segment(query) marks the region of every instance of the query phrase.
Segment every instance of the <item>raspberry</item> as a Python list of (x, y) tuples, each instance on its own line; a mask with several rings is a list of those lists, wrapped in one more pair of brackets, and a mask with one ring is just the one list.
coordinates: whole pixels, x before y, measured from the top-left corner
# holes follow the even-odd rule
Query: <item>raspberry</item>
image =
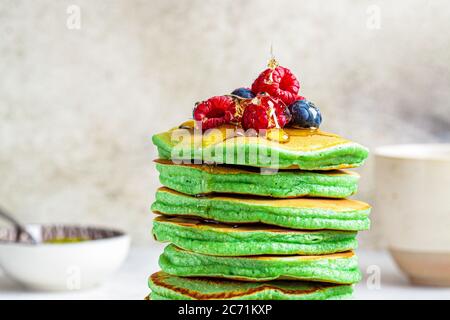
[(236, 113), (236, 104), (232, 98), (228, 96), (215, 96), (196, 105), (194, 109), (193, 116), (196, 121), (201, 121), (203, 130), (214, 128), (227, 123), (232, 123), (239, 122), (240, 118)]
[(287, 106), (299, 98), (297, 97), (300, 87), (299, 82), (293, 73), (289, 69), (279, 66), (274, 69), (269, 68), (262, 72), (258, 77), (253, 83), (251, 88), (252, 92), (257, 93), (265, 92), (275, 97), (280, 98)]
[(258, 130), (278, 127), (282, 128), (290, 121), (291, 117), (289, 111), (281, 100), (267, 95), (263, 95), (259, 94), (253, 99), (247, 101), (241, 122), (242, 126), (245, 130), (252, 129)]

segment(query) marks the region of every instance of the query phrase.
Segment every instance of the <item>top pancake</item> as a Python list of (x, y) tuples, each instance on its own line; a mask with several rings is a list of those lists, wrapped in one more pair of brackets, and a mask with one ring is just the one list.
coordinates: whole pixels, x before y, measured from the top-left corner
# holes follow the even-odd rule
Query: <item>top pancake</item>
[(175, 128), (168, 131), (154, 135), (152, 139), (158, 150), (160, 158), (176, 160), (197, 160), (205, 162), (277, 168), (283, 169), (294, 168), (305, 170), (329, 170), (356, 167), (362, 164), (368, 155), (368, 150), (363, 146), (334, 134), (328, 133), (318, 130), (288, 128), (282, 129), (289, 135), (289, 141), (285, 143), (274, 141), (258, 136), (245, 136), (239, 135), (239, 128), (232, 126), (226, 125), (216, 129), (209, 130), (203, 134), (191, 129), (181, 128)]

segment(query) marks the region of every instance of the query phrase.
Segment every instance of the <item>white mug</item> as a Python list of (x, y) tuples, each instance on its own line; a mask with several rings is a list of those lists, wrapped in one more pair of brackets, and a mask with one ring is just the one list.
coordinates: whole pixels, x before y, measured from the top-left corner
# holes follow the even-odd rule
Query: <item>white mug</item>
[(379, 147), (375, 152), (376, 162), (376, 197), (374, 211), (379, 217), (381, 232), (394, 259), (400, 268), (414, 284), (442, 286), (450, 286), (450, 144), (410, 144)]

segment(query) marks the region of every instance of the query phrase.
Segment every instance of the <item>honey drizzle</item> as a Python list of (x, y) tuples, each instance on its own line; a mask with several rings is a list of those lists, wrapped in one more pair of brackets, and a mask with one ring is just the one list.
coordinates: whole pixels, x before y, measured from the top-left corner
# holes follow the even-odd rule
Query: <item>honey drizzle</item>
[[(207, 130), (206, 132), (202, 133), (201, 142), (202, 147), (207, 147), (233, 138), (240, 137), (252, 137), (259, 136), (268, 140), (280, 143), (285, 143), (289, 142), (290, 135), (284, 130), (278, 127), (270, 129), (265, 130), (261, 130), (259, 133), (254, 130), (248, 130), (246, 133), (241, 127), (234, 125), (223, 125), (216, 128)], [(195, 135), (195, 121), (191, 120), (182, 123), (176, 130), (188, 130), (190, 134)]]

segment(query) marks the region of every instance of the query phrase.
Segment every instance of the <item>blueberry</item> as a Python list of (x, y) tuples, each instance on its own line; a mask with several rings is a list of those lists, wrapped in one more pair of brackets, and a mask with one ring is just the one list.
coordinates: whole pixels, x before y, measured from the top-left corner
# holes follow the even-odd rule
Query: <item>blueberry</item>
[(293, 126), (304, 128), (319, 128), (322, 121), (322, 117), (320, 111), (312, 102), (305, 100), (298, 100), (289, 105), (288, 107), (291, 113), (292, 117), (290, 124)]
[(230, 94), (235, 95), (244, 98), (254, 98), (255, 96), (255, 95), (250, 89), (244, 88), (240, 88), (236, 89)]

